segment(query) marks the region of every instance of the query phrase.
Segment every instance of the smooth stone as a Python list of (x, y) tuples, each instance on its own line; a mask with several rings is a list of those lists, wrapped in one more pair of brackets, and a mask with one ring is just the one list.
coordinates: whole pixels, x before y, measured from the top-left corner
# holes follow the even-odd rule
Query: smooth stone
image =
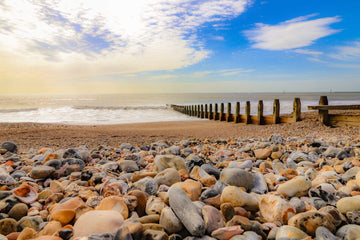
[(259, 207), (259, 203), (257, 198), (254, 196), (245, 192), (238, 187), (234, 186), (227, 186), (223, 191), (221, 195), (221, 203), (228, 203), (232, 204), (233, 207), (242, 207), (246, 209), (247, 210), (253, 211), (257, 211)]
[(276, 240), (300, 240), (308, 237), (308, 236), (305, 232), (295, 227), (286, 225), (279, 228), (276, 233)]
[(354, 167), (353, 167), (345, 172), (341, 177), (343, 180), (347, 182), (348, 181), (352, 179), (355, 179), (357, 174), (360, 170), (360, 167), (356, 167), (358, 166)]
[(182, 157), (174, 155), (157, 155), (154, 160), (154, 169), (155, 171), (160, 172), (167, 168), (174, 168), (177, 170), (183, 169), (187, 171), (188, 170), (184, 160)]
[(247, 231), (245, 232), (241, 235), (237, 235), (231, 238), (230, 240), (261, 240), (261, 237), (259, 235), (252, 231)]
[[(119, 229), (124, 228), (125, 237), (127, 235), (126, 232), (130, 233), (133, 238), (133, 239), (138, 240), (136, 239), (141, 239), (143, 230), (143, 225), (138, 221), (133, 219), (129, 219), (128, 221), (127, 219)], [(114, 239), (115, 240), (119, 240), (115, 237), (117, 237), (117, 233), (116, 232)]]
[(162, 210), (166, 207), (168, 206), (163, 202), (161, 198), (153, 196), (150, 196), (147, 201), (146, 206), (146, 208), (145, 212), (149, 215), (154, 214), (161, 214)]
[(250, 192), (253, 192), (259, 194), (263, 194), (267, 192), (268, 191), (268, 187), (264, 178), (262, 174), (256, 173), (254, 175), (253, 173), (254, 179), (254, 185)]
[(152, 178), (150, 177), (146, 177), (134, 183), (134, 187), (138, 189), (151, 195), (156, 195), (158, 189), (158, 185), (156, 181)]
[(179, 173), (176, 169), (172, 168), (168, 168), (158, 173), (154, 178), (154, 179), (157, 183), (159, 186), (163, 184), (168, 186), (172, 186), (174, 183), (181, 182), (181, 177)]
[(165, 207), (161, 212), (160, 219), (159, 223), (163, 226), (167, 233), (170, 234), (179, 232), (183, 227), (182, 223), (180, 221), (170, 207)]
[(327, 205), (327, 201), (326, 203), (323, 199), (316, 197), (310, 197), (312, 198), (308, 198), (306, 201), (307, 204), (316, 208), (317, 210)]
[(249, 172), (242, 169), (234, 168), (226, 168), (221, 172), (220, 177), (220, 181), (230, 185), (240, 187), (244, 187), (248, 190), (250, 190), (254, 185), (254, 175)]
[(6, 142), (2, 142), (1, 147), (1, 149), (4, 149), (12, 153), (16, 153), (18, 149), (17, 145), (16, 144), (16, 143), (9, 141), (4, 141)]
[(198, 166), (194, 166), (191, 172), (190, 173), (190, 177), (193, 179), (200, 181), (204, 186), (209, 187), (213, 186), (216, 182), (217, 181), (215, 177), (210, 175), (205, 171)]
[(32, 228), (27, 227), (23, 229), (16, 239), (16, 240), (20, 240), (33, 239), (34, 235), (35, 237), (36, 231)]
[(334, 235), (326, 228), (321, 226), (316, 229), (316, 240), (338, 240), (338, 238)]
[(129, 160), (120, 160), (122, 161), (118, 161), (119, 166), (122, 171), (125, 172), (132, 172), (139, 171), (139, 167), (135, 161)]
[(74, 234), (73, 238), (81, 237), (91, 235), (89, 234), (115, 233), (118, 228), (120, 228), (124, 221), (123, 217), (118, 211), (108, 210), (92, 210), (94, 211), (89, 211), (81, 215), (74, 225)]
[(95, 209), (96, 210), (112, 210), (117, 211), (122, 215), (125, 220), (126, 218), (127, 220), (129, 211), (127, 206), (123, 198), (122, 197), (114, 196), (110, 196), (101, 200), (99, 204)]
[(270, 148), (266, 148), (262, 149), (257, 149), (253, 151), (256, 158), (257, 159), (265, 160), (266, 158), (267, 160), (268, 156), (269, 158), (272, 152)]
[(17, 203), (19, 204), (15, 204), (8, 213), (9, 217), (13, 218), (18, 221), (19, 220), (23, 217), (27, 215), (28, 211), (28, 208), (26, 204), (22, 203)]
[(57, 180), (53, 180), (52, 182), (51, 180), (50, 186), (50, 190), (54, 193), (63, 193), (65, 189), (65, 187), (61, 182)]
[(340, 211), (336, 208), (333, 206), (326, 206), (320, 209), (319, 208), (319, 213), (320, 212), (327, 215), (331, 222), (337, 227), (341, 226), (342, 225), (347, 221), (344, 215), (340, 213)]
[(219, 192), (214, 189), (209, 188), (202, 192), (200, 197), (202, 200), (214, 197), (220, 194), (219, 193)]
[(17, 227), (18, 225), (17, 221), (11, 218), (6, 218), (1, 220), (0, 221), (0, 234), (7, 235), (13, 232), (15, 232), (17, 231)]
[(143, 234), (144, 239), (149, 240), (168, 240), (169, 237), (168, 236), (165, 232), (157, 230), (148, 229), (144, 231)]
[(55, 171), (55, 168), (49, 166), (39, 165), (41, 166), (36, 166), (32, 168), (30, 175), (30, 177), (34, 178), (35, 179), (42, 179), (50, 177)]
[(178, 182), (172, 185), (172, 187), (175, 187), (180, 188), (186, 192), (187, 196), (192, 200), (190, 201), (194, 201), (198, 200), (201, 194), (202, 188), (202, 186), (200, 182), (192, 180), (193, 179), (188, 179), (183, 182)]
[(0, 234), (0, 240), (8, 240), (8, 238), (2, 234)]
[(34, 229), (39, 232), (40, 226), (43, 222), (42, 218), (39, 216), (26, 216), (22, 218), (18, 221), (18, 230), (20, 230), (20, 231), (27, 227), (29, 227)]
[(221, 171), (219, 169), (208, 163), (201, 165), (200, 169), (201, 168), (202, 169), (210, 175), (212, 175), (217, 179), (219, 179)]
[(206, 236), (198, 237), (189, 236), (183, 239), (184, 240), (216, 240), (216, 239), (209, 236), (205, 235)]
[(225, 227), (225, 223), (224, 222), (223, 217), (220, 211), (214, 207), (209, 205), (205, 205), (202, 209), (202, 215), (204, 220), (206, 231), (209, 235), (210, 234), (215, 230), (219, 228)]
[(175, 155), (179, 155), (181, 154), (181, 150), (179, 146), (170, 146), (170, 147), (163, 150), (162, 153), (166, 154), (164, 155), (168, 154)]
[(351, 224), (347, 224), (349, 225), (345, 225), (338, 229), (336, 233), (336, 236), (343, 240), (357, 240), (360, 235), (360, 227), (359, 225)]
[(149, 214), (151, 215), (146, 215), (140, 218), (138, 218), (138, 221), (143, 224), (150, 223), (159, 223), (160, 217), (160, 215), (158, 214)]
[(235, 211), (233, 206), (229, 203), (224, 203), (220, 205), (220, 210), (226, 222), (230, 221), (234, 216), (235, 215)]
[(62, 228), (62, 224), (60, 222), (56, 221), (51, 221), (49, 222), (48, 222), (44, 228), (40, 231), (38, 235), (40, 236), (47, 235), (53, 235), (58, 232)]
[(222, 182), (223, 181), (218, 180), (214, 186), (213, 189), (215, 190), (220, 194), (221, 194), (224, 188), (230, 185), (227, 184)]
[(288, 220), (289, 219), (296, 214), (296, 211), (291, 204), (287, 201), (278, 196), (274, 195), (267, 194), (260, 200), (259, 205), (260, 212), (261, 214), (267, 222), (271, 222), (276, 224), (280, 226), (283, 225), (287, 224)]
[(217, 239), (222, 240), (227, 240), (232, 238), (233, 236), (242, 234), (245, 231), (239, 226), (229, 226), (231, 227), (226, 227), (220, 228), (212, 232), (211, 236)]
[(123, 225), (124, 226), (122, 226), (118, 229), (114, 235), (113, 240), (133, 240), (133, 238), (130, 232), (128, 227)]
[(317, 228), (321, 226), (325, 227), (331, 231), (331, 232), (335, 231), (336, 227), (335, 226), (329, 219), (325, 214), (315, 211), (308, 211), (306, 212), (297, 214), (291, 218), (288, 222), (289, 225), (292, 226), (296, 227), (302, 230), (308, 234), (312, 236), (315, 236), (315, 232)]
[(290, 160), (296, 162), (294, 163), (298, 163), (302, 161), (308, 161), (310, 160), (308, 156), (309, 155), (304, 152), (299, 151), (295, 151), (293, 152), (288, 156), (287, 161), (289, 161)]
[(79, 208), (85, 205), (84, 201), (79, 197), (75, 197), (67, 200), (57, 205), (55, 205), (51, 208), (50, 209), (50, 219), (58, 221), (65, 225), (71, 221), (75, 216), (76, 212), (75, 211)]
[(337, 201), (336, 206), (339, 211), (344, 214), (347, 212), (352, 211), (360, 211), (360, 196), (355, 196), (351, 197), (344, 197)]
[(17, 183), (17, 181), (12, 177), (4, 171), (5, 172), (0, 171), (0, 185), (13, 185)]
[(305, 202), (300, 199), (301, 198), (296, 197), (292, 197), (289, 202), (292, 207), (296, 210), (296, 214), (297, 213), (305, 212), (306, 210), (306, 206)]
[(354, 224), (360, 225), (360, 212), (358, 211), (348, 211), (350, 212), (346, 212), (346, 218), (348, 219), (349, 223)]
[(205, 164), (205, 160), (197, 155), (198, 154), (190, 154), (190, 155), (186, 157), (185, 162), (187, 167), (189, 171), (193, 171), (191, 170), (196, 166), (203, 166), (201, 165)]
[(179, 219), (192, 236), (203, 236), (205, 233), (205, 224), (202, 216), (198, 213), (197, 208), (186, 194), (185, 191), (180, 188), (172, 186), (168, 191), (169, 195), (169, 201), (171, 209), (173, 210), (175, 214)]
[(305, 177), (301, 176), (298, 176), (286, 182), (279, 185), (277, 189), (277, 192), (288, 197), (301, 196), (305, 195), (311, 187), (311, 181), (307, 180)]

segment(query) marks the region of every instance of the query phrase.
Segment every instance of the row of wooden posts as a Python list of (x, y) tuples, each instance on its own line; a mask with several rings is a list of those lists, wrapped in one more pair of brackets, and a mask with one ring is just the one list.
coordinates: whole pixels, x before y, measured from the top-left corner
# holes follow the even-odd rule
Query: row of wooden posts
[(192, 116), (200, 118), (207, 118), (211, 120), (216, 120), (230, 122), (250, 124), (260, 124), (258, 125), (271, 124), (286, 123), (300, 121), (301, 119), (301, 103), (300, 98), (295, 98), (293, 104), (293, 112), (292, 117), (286, 117), (280, 116), (280, 103), (279, 99), (275, 99), (273, 105), (273, 116), (263, 116), (263, 102), (261, 99), (258, 103), (258, 107), (257, 116), (250, 115), (250, 101), (246, 101), (245, 106), (245, 114), (240, 114), (240, 102), (236, 102), (235, 107), (235, 113), (230, 112), (232, 108), (231, 103), (227, 103), (227, 113), (224, 112), (224, 103), (220, 103), (220, 112), (218, 109), (218, 103), (212, 104), (188, 105), (171, 105), (172, 109), (179, 112)]

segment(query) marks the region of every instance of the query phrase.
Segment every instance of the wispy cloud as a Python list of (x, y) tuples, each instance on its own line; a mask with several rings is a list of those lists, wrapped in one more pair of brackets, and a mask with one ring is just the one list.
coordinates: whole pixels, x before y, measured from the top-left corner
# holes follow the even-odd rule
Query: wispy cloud
[(360, 60), (360, 41), (355, 41), (343, 46), (339, 46), (335, 48), (335, 53), (331, 54), (329, 54), (329, 57), (340, 60), (345, 61), (351, 61)]
[(231, 69), (213, 70), (203, 71), (199, 71), (186, 75), (182, 75), (183, 77), (200, 78), (204, 77), (208, 75), (228, 76), (230, 76), (237, 75), (243, 73), (248, 73), (256, 71), (254, 69), (250, 69), (234, 68), (235, 69)]
[(213, 40), (220, 41), (224, 41), (225, 40), (223, 36), (211, 36), (212, 41)]
[(194, 64), (208, 57), (210, 51), (206, 49), (196, 33), (198, 28), (205, 23), (216, 23), (236, 17), (243, 13), (251, 0), (228, 0), (224, 1), (210, 0), (199, 1), (193, 0), (135, 0), (129, 1), (107, 0), (103, 1), (93, 0), (80, 0), (76, 1), (66, 0), (59, 1), (51, 0), (38, 1), (16, 0), (2, 0), (0, 7), (0, 56), (10, 57), (12, 61), (0, 58), (1, 63), (7, 61), (8, 72), (18, 69), (25, 71), (36, 69), (47, 72), (50, 76), (67, 74), (72, 76), (88, 74), (93, 75), (125, 73), (159, 70), (168, 70), (180, 68)]
[(261, 23), (257, 23), (254, 29), (244, 31), (245, 36), (253, 43), (252, 47), (255, 48), (269, 50), (286, 50), (304, 47), (312, 45), (317, 39), (334, 34), (340, 31), (335, 29), (330, 28), (330, 24), (342, 21), (338, 16), (332, 17), (321, 18), (310, 20), (308, 19), (315, 16), (313, 13), (312, 15), (302, 16), (274, 25), (270, 25)]
[(293, 52), (301, 54), (316, 56), (323, 54), (324, 53), (319, 51), (315, 51), (304, 49), (297, 49), (293, 50)]

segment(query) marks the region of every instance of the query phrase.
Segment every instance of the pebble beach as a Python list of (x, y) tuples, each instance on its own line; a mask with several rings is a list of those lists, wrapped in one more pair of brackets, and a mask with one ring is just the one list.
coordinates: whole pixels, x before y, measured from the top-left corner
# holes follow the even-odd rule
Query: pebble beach
[(321, 125), (313, 113), (307, 113), (301, 122), (265, 126), (224, 123), (212, 121), (177, 122), (91, 126), (26, 123), (0, 123), (0, 239), (99, 240), (135, 240), (139, 239), (160, 240), (195, 239), (210, 240), (312, 239), (323, 240), (342, 239), (351, 240), (360, 239), (360, 129), (356, 127), (342, 127), (332, 128)]

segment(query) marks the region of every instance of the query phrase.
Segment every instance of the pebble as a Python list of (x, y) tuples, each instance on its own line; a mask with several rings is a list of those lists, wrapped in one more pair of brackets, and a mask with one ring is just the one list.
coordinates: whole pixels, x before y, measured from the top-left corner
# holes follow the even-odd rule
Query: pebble
[(271, 239), (355, 239), (360, 233), (360, 157), (360, 139), (336, 140), (305, 138), (285, 138), (278, 136), (269, 139), (211, 140), (191, 140), (173, 143), (161, 141), (141, 147), (125, 143), (116, 147), (100, 146), (94, 149), (84, 147), (54, 150), (49, 148), (18, 153), (2, 148), (0, 152), (0, 229), (5, 232), (9, 239), (45, 239), (64, 240), (107, 239), (112, 240), (129, 239), (192, 239), (213, 240), (217, 239), (248, 240)]
[(201, 215), (197, 210), (197, 208), (186, 194), (185, 191), (177, 187), (174, 186), (169, 189), (169, 202), (171, 208), (182, 223), (191, 235), (198, 236), (203, 236), (205, 233), (205, 224), (203, 219)]

